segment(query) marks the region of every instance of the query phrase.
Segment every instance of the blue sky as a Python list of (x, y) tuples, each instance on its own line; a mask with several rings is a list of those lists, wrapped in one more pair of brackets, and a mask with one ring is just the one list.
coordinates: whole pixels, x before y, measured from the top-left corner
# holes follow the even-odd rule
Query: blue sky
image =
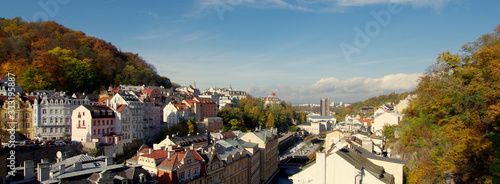
[(0, 3), (0, 17), (8, 18), (19, 17), (29, 21), (44, 20), (53, 20), (67, 27), (110, 42), (122, 50), (137, 53), (156, 67), (159, 73), (182, 85), (196, 84), (202, 90), (213, 86), (226, 87), (247, 91), (254, 96), (265, 96), (273, 92), (284, 100), (295, 103), (318, 103), (321, 98), (329, 97), (332, 101), (354, 102), (382, 94), (411, 91), (415, 88), (417, 79), (436, 59), (442, 51), (458, 52), (462, 45), (492, 31), (500, 22), (500, 1), (444, 0), (196, 0), (174, 0), (150, 1), (146, 3), (134, 1), (93, 0), (89, 1), (61, 0), (17, 1), (5, 0)]

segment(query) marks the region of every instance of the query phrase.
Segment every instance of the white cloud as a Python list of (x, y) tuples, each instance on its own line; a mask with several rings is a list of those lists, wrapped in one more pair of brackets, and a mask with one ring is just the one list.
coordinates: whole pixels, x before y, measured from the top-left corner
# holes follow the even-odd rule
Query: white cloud
[(262, 97), (274, 92), (283, 100), (294, 103), (316, 103), (322, 98), (329, 98), (335, 101), (354, 102), (364, 100), (371, 97), (394, 92), (399, 93), (413, 91), (417, 86), (419, 77), (423, 75), (421, 73), (407, 74), (401, 73), (399, 74), (393, 74), (378, 78), (355, 77), (343, 80), (334, 77), (322, 78), (315, 83), (308, 86), (293, 86), (289, 85), (273, 86), (260, 86), (256, 85), (248, 86), (246, 90), (252, 95), (256, 97)]

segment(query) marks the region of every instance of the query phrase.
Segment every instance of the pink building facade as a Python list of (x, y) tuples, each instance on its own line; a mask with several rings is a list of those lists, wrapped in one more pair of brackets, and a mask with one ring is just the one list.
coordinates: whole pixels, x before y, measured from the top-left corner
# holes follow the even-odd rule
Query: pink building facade
[(122, 140), (122, 136), (116, 132), (116, 116), (114, 111), (108, 107), (99, 105), (94, 106), (88, 105), (81, 105), (73, 111), (72, 116), (72, 131), (71, 140), (81, 142), (92, 142), (108, 144), (119, 144)]

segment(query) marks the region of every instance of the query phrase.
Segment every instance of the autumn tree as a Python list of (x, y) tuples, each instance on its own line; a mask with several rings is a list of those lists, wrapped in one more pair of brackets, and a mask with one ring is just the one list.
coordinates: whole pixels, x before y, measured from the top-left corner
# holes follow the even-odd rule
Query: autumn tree
[(188, 120), (187, 123), (188, 129), (190, 134), (196, 134), (196, 125), (190, 120)]
[(417, 97), (412, 103), (402, 122), (397, 128), (401, 130), (400, 150), (405, 155), (407, 171), (407, 181), (411, 183), (442, 183), (450, 179), (461, 182), (470, 183), (499, 183), (500, 169), (500, 77), (500, 26), (491, 34), (484, 35), (476, 41), (463, 46), (460, 54), (452, 54), (446, 51), (440, 54), (435, 65), (431, 66), (426, 74), (421, 78), (415, 93)]
[(266, 123), (266, 127), (269, 128), (274, 128), (275, 126), (275, 118), (273, 114), (274, 113), (268, 113)]
[(111, 85), (129, 84), (134, 85), (152, 85), (170, 87), (171, 83), (167, 77), (158, 75), (156, 69), (137, 54), (121, 51), (110, 43), (103, 40), (87, 36), (83, 32), (72, 30), (52, 21), (34, 22), (27, 22), (19, 18), (8, 19), (0, 18), (0, 73), (12, 72), (17, 76), (16, 83), (22, 87), (25, 92), (44, 89), (74, 92), (96, 92)]

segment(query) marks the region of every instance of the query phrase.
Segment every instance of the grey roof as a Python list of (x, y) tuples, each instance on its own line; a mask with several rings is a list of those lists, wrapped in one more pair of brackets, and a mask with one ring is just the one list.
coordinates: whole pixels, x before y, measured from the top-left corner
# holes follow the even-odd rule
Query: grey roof
[(403, 164), (404, 166), (405, 162), (404, 160), (403, 160), (392, 158), (378, 156), (372, 153), (361, 147), (357, 147), (356, 145), (355, 150), (362, 155), (367, 158), (374, 159), (382, 161), (390, 162), (394, 163)]
[(115, 117), (115, 113), (114, 112), (110, 107), (101, 105), (82, 105), (91, 112), (92, 119), (93, 118), (113, 118)]
[(241, 145), (244, 149), (245, 147), (249, 148), (252, 148), (258, 145), (259, 144), (255, 143), (244, 141), (240, 139), (234, 139), (228, 142), (228, 143), (234, 146), (236, 146)]
[(133, 166), (128, 166), (129, 168), (123, 171), (121, 171), (114, 177), (117, 178), (121, 177), (126, 178), (133, 180), (133, 183), (139, 183), (140, 179), (139, 175), (143, 173), (146, 177), (147, 181), (151, 181), (152, 180), (152, 176), (150, 175), (148, 171), (147, 171), (139, 165), (131, 165)]
[(55, 93), (55, 90), (36, 90), (32, 92), (35, 94), (46, 94), (51, 95)]
[[(226, 158), (230, 155), (235, 155), (236, 153), (244, 151), (244, 148), (240, 147), (242, 146), (237, 147), (232, 145), (226, 141), (222, 140), (220, 140), (215, 143), (217, 143), (216, 145), (217, 153), (219, 154), (220, 158), (226, 161), (227, 164), (227, 162)], [(243, 154), (242, 156), (244, 156)]]
[(263, 141), (266, 142), (267, 140), (267, 138), (269, 138), (277, 134), (276, 130), (274, 129), (262, 129), (264, 130), (260, 130), (252, 132), (244, 133), (242, 132), (238, 134), (238, 137), (241, 137), (245, 135), (246, 134), (254, 134), (258, 137)]
[(79, 171), (68, 172), (57, 176), (57, 178), (62, 179), (74, 177), (85, 175), (90, 175), (94, 173), (103, 171), (104, 170), (110, 170), (119, 169), (125, 167), (122, 165), (111, 165), (109, 166), (104, 166), (91, 168), (79, 170)]
[(209, 141), (209, 139), (208, 135), (192, 135), (192, 136), (174, 137), (172, 137), (168, 138), (177, 145), (182, 146), (188, 146), (192, 144), (197, 143)]
[(388, 184), (393, 184), (394, 182), (394, 176), (391, 174), (385, 172), (384, 168), (373, 163), (366, 158), (364, 157), (360, 154), (356, 153), (352, 150), (351, 150), (344, 148), (336, 152), (336, 154), (337, 154), (352, 165), (357, 169), (360, 170), (364, 169), (365, 170), (381, 181)]

